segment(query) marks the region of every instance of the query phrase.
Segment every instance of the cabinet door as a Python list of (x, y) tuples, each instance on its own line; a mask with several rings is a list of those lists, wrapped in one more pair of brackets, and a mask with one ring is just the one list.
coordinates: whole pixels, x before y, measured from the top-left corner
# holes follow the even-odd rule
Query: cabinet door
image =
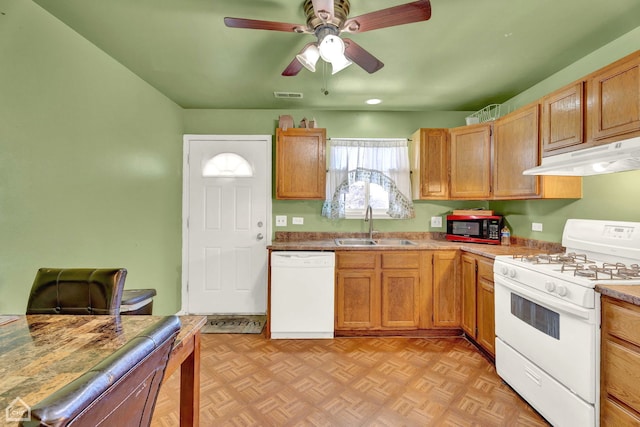
[(476, 305), (477, 315), (476, 319), (477, 325), (476, 340), (483, 348), (493, 356), (495, 355), (495, 310), (494, 295), (493, 260), (485, 257), (477, 257), (477, 307)]
[(629, 136), (635, 136), (640, 134), (640, 54), (637, 53), (590, 75), (588, 81), (588, 91), (589, 101), (588, 118), (590, 125), (588, 129), (591, 133), (590, 137), (597, 143), (603, 143)]
[(450, 182), (450, 195), (452, 199), (461, 199), (480, 200), (489, 198), (491, 194), (491, 124), (479, 124), (451, 129), (450, 134), (451, 141), (450, 146), (451, 152), (450, 159), (451, 163)]
[(477, 287), (477, 342), (492, 355), (495, 355), (495, 319), (494, 286), (493, 281), (489, 281), (481, 278), (478, 282)]
[(433, 200), (443, 200), (448, 198), (449, 178), (448, 174), (449, 170), (449, 154), (448, 129), (420, 129), (412, 135), (412, 173), (411, 177), (412, 181), (412, 191), (414, 198), (418, 199)]
[(326, 129), (319, 129), (292, 128), (285, 131), (277, 128), (276, 149), (276, 199), (313, 199), (324, 200), (326, 196), (325, 182), (326, 178), (326, 160), (325, 155)]
[(461, 269), (462, 283), (462, 312), (461, 325), (463, 330), (470, 336), (476, 338), (476, 258), (467, 254), (462, 255), (462, 271)]
[(379, 284), (375, 270), (338, 270), (336, 284), (336, 329), (340, 330), (361, 329), (373, 329), (380, 326), (380, 303)]
[(586, 106), (584, 99), (584, 81), (576, 83), (556, 91), (542, 98), (542, 129), (541, 133), (543, 156), (551, 155), (566, 151), (582, 148), (581, 144), (585, 143), (584, 132), (584, 113)]
[(435, 327), (443, 327), (456, 328), (460, 327), (460, 296), (459, 285), (457, 275), (457, 256), (456, 251), (436, 251), (433, 256), (433, 299), (434, 319), (433, 323)]
[(419, 317), (420, 310), (419, 303), (420, 299), (419, 292), (420, 289), (419, 270), (407, 269), (405, 270), (382, 270), (381, 295), (381, 324), (383, 328), (396, 329), (418, 329)]
[(493, 199), (531, 198), (539, 195), (539, 176), (524, 176), (522, 172), (539, 164), (539, 105), (535, 103), (498, 119), (494, 125), (494, 146), (493, 183)]

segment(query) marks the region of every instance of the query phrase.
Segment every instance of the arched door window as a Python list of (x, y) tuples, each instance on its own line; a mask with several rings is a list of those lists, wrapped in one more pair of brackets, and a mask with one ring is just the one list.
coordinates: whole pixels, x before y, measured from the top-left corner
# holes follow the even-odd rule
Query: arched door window
[(253, 169), (249, 162), (246, 159), (239, 155), (234, 153), (220, 153), (207, 161), (204, 165), (202, 173), (204, 177), (249, 177), (253, 176)]

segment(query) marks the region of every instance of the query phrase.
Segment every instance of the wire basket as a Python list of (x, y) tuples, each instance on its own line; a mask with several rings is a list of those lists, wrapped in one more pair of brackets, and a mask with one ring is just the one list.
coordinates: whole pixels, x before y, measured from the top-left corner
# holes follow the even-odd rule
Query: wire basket
[(478, 111), (466, 117), (466, 125), (479, 123), (496, 120), (500, 115), (500, 104), (491, 104)]

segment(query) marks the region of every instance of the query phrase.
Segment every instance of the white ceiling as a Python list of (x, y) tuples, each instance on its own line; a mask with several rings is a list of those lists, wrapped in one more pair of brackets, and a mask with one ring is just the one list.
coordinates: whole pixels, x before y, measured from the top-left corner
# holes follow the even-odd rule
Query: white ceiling
[[(321, 65), (315, 74), (303, 69), (296, 77), (282, 77), (281, 72), (306, 43), (314, 40), (313, 36), (271, 31), (226, 28), (222, 19), (227, 16), (305, 24), (302, 0), (33, 0), (184, 108), (239, 109), (291, 108), (341, 110), (454, 110), (473, 111), (492, 103), (501, 103), (561, 69), (640, 25), (640, 0), (432, 0), (432, 18), (428, 21), (348, 35), (384, 63), (386, 67), (369, 75), (355, 64), (335, 75), (323, 74)], [(405, 3), (410, 0), (351, 0), (351, 17)], [(273, 91), (301, 92), (305, 96), (300, 100), (274, 99)], [(366, 107), (363, 101), (372, 97), (381, 98), (383, 103), (375, 107)], [(325, 87), (330, 95), (321, 93)]]

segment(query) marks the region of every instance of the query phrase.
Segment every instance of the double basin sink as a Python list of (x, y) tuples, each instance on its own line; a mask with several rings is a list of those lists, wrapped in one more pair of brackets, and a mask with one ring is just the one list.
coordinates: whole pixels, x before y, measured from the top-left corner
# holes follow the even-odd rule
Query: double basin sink
[(387, 238), (376, 239), (362, 238), (336, 238), (335, 242), (337, 246), (363, 247), (382, 246), (412, 246), (417, 244), (410, 240), (405, 239)]

